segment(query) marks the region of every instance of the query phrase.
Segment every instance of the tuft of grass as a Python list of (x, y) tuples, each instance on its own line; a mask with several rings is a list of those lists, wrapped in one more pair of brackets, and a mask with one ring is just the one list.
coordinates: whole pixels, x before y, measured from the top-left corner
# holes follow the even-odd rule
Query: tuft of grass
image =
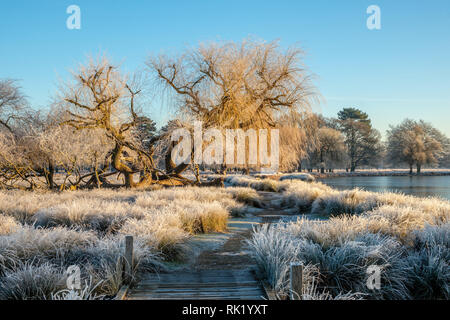
[(259, 191), (266, 191), (279, 192), (279, 182), (269, 178), (264, 179), (260, 179), (247, 176), (230, 176), (225, 178), (224, 182), (226, 185), (238, 187), (249, 187)]
[(427, 226), (422, 230), (414, 232), (415, 241), (414, 246), (415, 250), (410, 252), (407, 258), (407, 261), (411, 269), (411, 289), (412, 294), (415, 299), (443, 299), (448, 300), (450, 297), (450, 269), (449, 265), (450, 257), (450, 223), (437, 226)]
[(20, 226), (20, 225), (14, 218), (7, 216), (1, 215), (0, 213), (0, 236), (3, 235), (7, 235), (16, 231)]
[(35, 213), (33, 218), (35, 226), (47, 228), (57, 226), (71, 227), (75, 226), (85, 230), (93, 230), (102, 233), (116, 233), (127, 219), (132, 217), (137, 219), (142, 218), (145, 213), (142, 208), (118, 201), (108, 201), (93, 199), (77, 199), (51, 207), (39, 210)]
[(101, 283), (94, 285), (91, 277), (88, 282), (87, 279), (83, 286), (79, 289), (63, 289), (51, 294), (51, 300), (100, 300), (106, 297), (103, 295), (98, 295), (94, 292)]
[(54, 266), (48, 263), (43, 263), (43, 264), (36, 266), (32, 264), (25, 264), (14, 270), (7, 270), (0, 279), (0, 300), (44, 300), (51, 299), (52, 294), (61, 290), (64, 289), (66, 277), (61, 269)]
[(308, 182), (314, 182), (315, 180), (314, 176), (311, 175), (306, 173), (294, 173), (292, 174), (286, 174), (282, 175), (279, 179), (279, 181), (290, 180), (298, 180)]
[(232, 194), (235, 199), (239, 202), (255, 207), (261, 208), (263, 206), (261, 200), (261, 198), (257, 192), (253, 189), (249, 188), (237, 187), (230, 187), (226, 189), (228, 190), (227, 191)]
[(370, 197), (372, 193), (358, 189), (354, 189), (352, 190), (338, 191), (332, 190), (323, 193), (316, 198), (313, 203), (311, 212), (316, 213), (329, 215), (350, 214), (358, 214), (368, 210), (376, 206), (375, 200)]

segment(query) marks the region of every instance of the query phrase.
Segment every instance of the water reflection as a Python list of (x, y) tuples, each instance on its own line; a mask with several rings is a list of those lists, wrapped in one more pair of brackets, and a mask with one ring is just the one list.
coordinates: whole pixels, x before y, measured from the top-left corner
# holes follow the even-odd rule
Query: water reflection
[(341, 190), (346, 189), (351, 189), (356, 187), (370, 191), (391, 191), (400, 192), (421, 197), (436, 196), (450, 200), (450, 176), (378, 176), (374, 177), (341, 177), (322, 179), (318, 180), (326, 184)]

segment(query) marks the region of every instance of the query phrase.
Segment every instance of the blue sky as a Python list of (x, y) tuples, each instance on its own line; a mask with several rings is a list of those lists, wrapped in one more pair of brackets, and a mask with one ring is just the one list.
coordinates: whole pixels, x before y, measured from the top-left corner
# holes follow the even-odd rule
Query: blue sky
[[(142, 68), (148, 55), (162, 53), (177, 54), (187, 47), (211, 40), (241, 40), (250, 36), (268, 41), (278, 39), (283, 47), (299, 44), (306, 52), (306, 64), (316, 76), (316, 84), (324, 100), (315, 108), (326, 116), (333, 116), (344, 107), (358, 107), (368, 113), (374, 124), (383, 134), (390, 124), (397, 124), (407, 117), (429, 121), (450, 137), (450, 0), (416, 1), (397, 0), (295, 1), (214, 0), (204, 1), (186, 0), (182, 1), (106, 0), (36, 0), (1, 1), (0, 10), (0, 77), (18, 78), (33, 107), (45, 107), (54, 93), (59, 79), (67, 79), (69, 70), (85, 60), (86, 56), (105, 52), (116, 62), (121, 63), (126, 72)], [(381, 8), (381, 30), (368, 30), (366, 26), (366, 8), (373, 3)], [(81, 30), (66, 29), (66, 7), (76, 3), (81, 9)], [(168, 119), (167, 108), (157, 100), (145, 110), (161, 124)]]

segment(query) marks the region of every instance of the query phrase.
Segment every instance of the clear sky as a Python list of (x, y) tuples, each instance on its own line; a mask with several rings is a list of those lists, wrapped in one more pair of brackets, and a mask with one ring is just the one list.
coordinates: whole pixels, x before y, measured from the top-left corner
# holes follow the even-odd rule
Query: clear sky
[[(2, 0), (0, 6), (0, 77), (18, 78), (33, 107), (45, 107), (54, 93), (59, 79), (68, 78), (68, 70), (73, 68), (87, 56), (105, 52), (128, 72), (142, 67), (148, 54), (177, 53), (187, 47), (211, 40), (241, 40), (250, 36), (268, 41), (279, 39), (282, 46), (300, 45), (306, 52), (306, 64), (316, 76), (316, 83), (324, 101), (316, 108), (326, 116), (334, 116), (343, 107), (357, 107), (368, 113), (374, 124), (383, 134), (390, 124), (397, 124), (407, 117), (429, 121), (450, 137), (450, 0), (419, 1), (415, 0), (342, 0), (277, 1), (233, 0), (184, 1), (118, 0), (18, 0), (10, 1)], [(65, 10), (71, 3), (81, 7), (81, 30), (70, 30), (65, 26), (68, 15)], [(367, 7), (373, 4), (381, 8), (381, 30), (368, 30), (366, 26)], [(160, 125), (167, 120), (167, 110), (157, 101), (146, 110)]]

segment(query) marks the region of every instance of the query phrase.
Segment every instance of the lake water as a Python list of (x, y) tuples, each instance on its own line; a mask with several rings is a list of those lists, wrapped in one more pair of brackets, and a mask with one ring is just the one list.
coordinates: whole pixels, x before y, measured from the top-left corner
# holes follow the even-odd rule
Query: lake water
[(354, 176), (350, 177), (341, 177), (318, 179), (320, 181), (328, 185), (337, 189), (352, 189), (357, 187), (369, 191), (394, 191), (421, 197), (436, 196), (450, 200), (450, 176), (383, 176), (361, 177)]

